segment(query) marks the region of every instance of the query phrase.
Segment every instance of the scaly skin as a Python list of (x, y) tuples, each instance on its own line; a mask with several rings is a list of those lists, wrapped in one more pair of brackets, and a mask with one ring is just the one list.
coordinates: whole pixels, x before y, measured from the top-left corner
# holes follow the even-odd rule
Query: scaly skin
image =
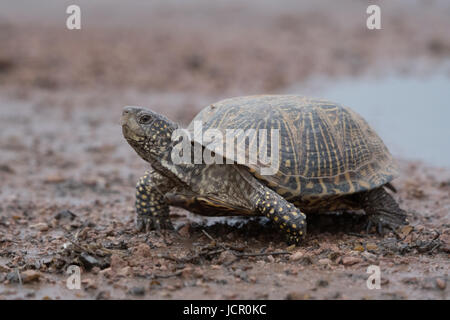
[(376, 226), (378, 233), (382, 234), (384, 227), (394, 230), (399, 226), (408, 224), (407, 216), (405, 211), (401, 209), (393, 197), (382, 187), (363, 193), (360, 198), (361, 205), (368, 216), (367, 232), (369, 231), (373, 225)]
[(258, 193), (255, 202), (257, 211), (271, 220), (283, 231), (287, 233), (287, 242), (290, 244), (299, 244), (306, 235), (306, 215), (297, 208), (275, 192), (268, 188), (265, 187), (266, 191)]
[(173, 230), (173, 227), (169, 217), (169, 206), (164, 197), (167, 186), (165, 179), (155, 171), (147, 171), (139, 180), (136, 186), (136, 200), (135, 204), (137, 215), (136, 225), (138, 230), (145, 231), (167, 229)]

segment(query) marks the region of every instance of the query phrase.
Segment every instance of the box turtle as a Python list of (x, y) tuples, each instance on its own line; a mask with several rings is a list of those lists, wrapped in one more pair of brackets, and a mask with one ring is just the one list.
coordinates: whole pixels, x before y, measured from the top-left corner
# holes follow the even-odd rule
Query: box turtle
[[(139, 156), (151, 164), (151, 169), (138, 181), (136, 196), (137, 227), (141, 230), (173, 228), (169, 218), (169, 205), (178, 206), (198, 214), (210, 216), (266, 216), (286, 234), (289, 243), (298, 243), (305, 237), (307, 214), (363, 210), (368, 218), (368, 227), (375, 225), (380, 233), (383, 227), (395, 228), (407, 222), (405, 213), (386, 189), (394, 190), (390, 182), (397, 174), (393, 159), (383, 142), (363, 118), (350, 109), (333, 102), (293, 95), (260, 95), (227, 99), (210, 105), (199, 113), (184, 132), (190, 135), (189, 147), (194, 153), (199, 146), (201, 153), (208, 149), (214, 157), (224, 159), (220, 162), (192, 161), (180, 163), (173, 160), (174, 151), (181, 141), (175, 135), (179, 126), (158, 113), (138, 107), (125, 107), (122, 116), (122, 127), (123, 135)], [(238, 162), (226, 152), (220, 153), (220, 148), (213, 148), (195, 137), (195, 123), (201, 123), (203, 130), (211, 129), (224, 134), (231, 129), (277, 130), (278, 165), (274, 174), (262, 174), (263, 162)], [(241, 151), (249, 158), (251, 141), (244, 136), (244, 143), (236, 146), (236, 155)], [(266, 138), (267, 152), (272, 148), (273, 141)]]

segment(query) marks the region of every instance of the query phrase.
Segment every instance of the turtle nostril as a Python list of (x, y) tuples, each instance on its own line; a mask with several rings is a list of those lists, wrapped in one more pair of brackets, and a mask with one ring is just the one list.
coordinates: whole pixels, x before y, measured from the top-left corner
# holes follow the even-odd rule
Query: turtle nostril
[(130, 107), (124, 107), (122, 114), (122, 115), (126, 116), (124, 115), (128, 115), (132, 113), (132, 108)]

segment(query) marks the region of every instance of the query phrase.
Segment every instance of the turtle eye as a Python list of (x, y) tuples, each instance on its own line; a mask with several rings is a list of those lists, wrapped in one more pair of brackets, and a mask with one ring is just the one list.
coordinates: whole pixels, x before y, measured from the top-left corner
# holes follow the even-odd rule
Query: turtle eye
[(150, 123), (150, 122), (152, 118), (150, 115), (144, 115), (146, 114), (142, 115), (139, 119), (139, 123), (142, 124), (146, 124)]

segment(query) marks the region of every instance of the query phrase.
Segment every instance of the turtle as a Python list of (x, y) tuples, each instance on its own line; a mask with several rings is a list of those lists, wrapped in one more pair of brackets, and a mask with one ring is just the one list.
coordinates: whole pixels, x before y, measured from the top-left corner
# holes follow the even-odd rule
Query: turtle
[[(137, 214), (136, 225), (140, 231), (174, 229), (169, 217), (169, 206), (175, 206), (203, 216), (265, 216), (285, 234), (288, 244), (299, 244), (305, 238), (308, 215), (332, 212), (366, 212), (368, 229), (375, 225), (380, 233), (386, 227), (394, 230), (401, 225), (407, 224), (406, 213), (398, 204), (390, 192), (396, 191), (391, 182), (398, 174), (396, 163), (382, 140), (363, 118), (353, 110), (340, 104), (325, 100), (295, 95), (257, 95), (225, 99), (207, 106), (198, 113), (186, 129), (158, 113), (144, 108), (131, 106), (125, 107), (122, 114), (122, 132), (127, 141), (140, 157), (150, 164), (150, 169), (137, 181), (135, 206)], [(233, 145), (234, 154), (243, 154), (239, 160), (219, 147), (220, 143), (209, 145), (200, 137), (209, 130), (219, 136), (233, 130), (241, 132), (232, 138), (243, 138), (244, 143)], [(278, 159), (271, 172), (266, 158), (249, 160), (255, 149), (248, 148), (255, 145), (266, 147), (265, 156), (277, 148)], [(217, 161), (195, 160), (195, 154), (205, 155), (207, 151)], [(245, 135), (249, 132), (269, 132), (279, 133), (274, 141), (270, 135)], [(179, 162), (180, 155), (186, 155), (186, 161)]]

